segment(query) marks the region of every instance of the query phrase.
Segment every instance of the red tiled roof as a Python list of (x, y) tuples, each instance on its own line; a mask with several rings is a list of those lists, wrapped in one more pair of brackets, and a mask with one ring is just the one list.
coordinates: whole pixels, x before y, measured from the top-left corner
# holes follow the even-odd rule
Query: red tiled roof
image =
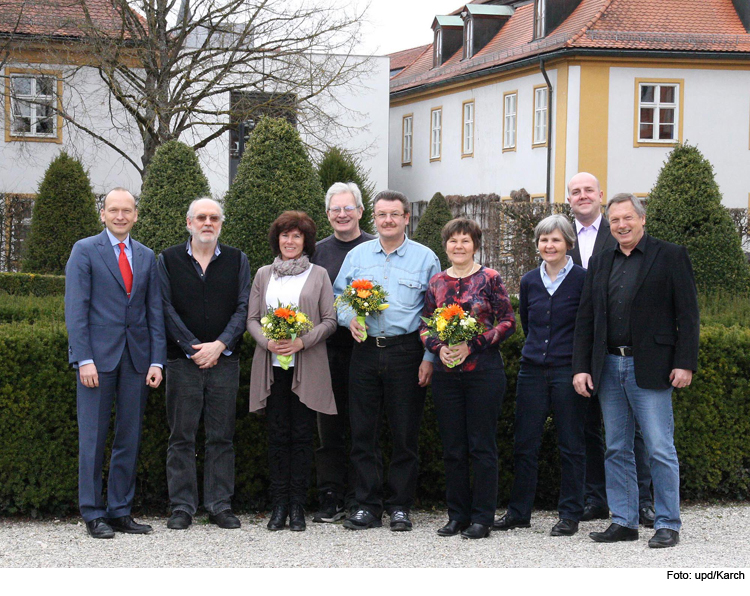
[(421, 46), (389, 54), (390, 62), (390, 69), (393, 70), (407, 67), (417, 59), (427, 48), (431, 47), (430, 44)]
[[(0, 34), (14, 34), (26, 36), (63, 37), (79, 38), (85, 36), (86, 19), (81, 0), (0, 0)], [(85, 5), (98, 32), (110, 32), (116, 36), (122, 29), (122, 18), (111, 0), (85, 0)], [(133, 13), (136, 17), (145, 22), (137, 13)]]
[(461, 49), (438, 69), (432, 69), (432, 51), (426, 51), (408, 67), (391, 79), (391, 92), (403, 91), (418, 86), (446, 81), (458, 76), (564, 48), (623, 49), (665, 51), (750, 52), (750, 35), (745, 29), (734, 7), (732, 0), (581, 0), (580, 4), (563, 23), (543, 39), (533, 41), (533, 4), (520, 6), (492, 40), (470, 60), (461, 60)]

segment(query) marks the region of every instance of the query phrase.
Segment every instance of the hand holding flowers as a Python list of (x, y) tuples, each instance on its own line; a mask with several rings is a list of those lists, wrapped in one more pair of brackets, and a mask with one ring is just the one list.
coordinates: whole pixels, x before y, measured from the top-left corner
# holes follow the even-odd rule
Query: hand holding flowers
[(283, 370), (288, 370), (294, 354), (302, 348), (301, 341), (297, 337), (311, 330), (313, 325), (308, 316), (299, 311), (295, 305), (280, 305), (276, 308), (270, 308), (266, 314), (260, 321), (262, 333), (269, 341), (269, 350), (277, 354), (277, 358)]
[(365, 279), (353, 280), (351, 284), (347, 286), (342, 294), (335, 299), (334, 306), (337, 308), (343, 305), (347, 306), (353, 310), (355, 314), (357, 323), (362, 327), (363, 331), (362, 336), (362, 342), (367, 338), (365, 318), (371, 314), (378, 314), (390, 306), (385, 302), (387, 298), (387, 292), (378, 284), (374, 284), (370, 281)]
[(420, 317), (428, 329), (421, 334), (436, 337), (447, 345), (440, 349), (440, 357), (444, 364), (451, 368), (463, 362), (470, 353), (466, 342), (484, 332), (484, 326), (473, 317), (469, 316), (458, 304), (452, 304), (435, 309), (430, 318)]

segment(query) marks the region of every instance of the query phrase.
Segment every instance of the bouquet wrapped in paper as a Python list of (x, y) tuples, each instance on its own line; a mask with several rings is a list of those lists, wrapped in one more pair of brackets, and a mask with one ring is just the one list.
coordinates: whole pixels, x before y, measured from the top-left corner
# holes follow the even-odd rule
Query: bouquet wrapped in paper
[[(458, 303), (435, 308), (431, 318), (420, 317), (428, 329), (422, 333), (422, 336), (436, 337), (450, 347), (472, 339), (485, 331), (485, 327), (473, 317), (469, 316)], [(456, 364), (447, 364), (452, 368)]]
[[(270, 340), (280, 340), (289, 339), (293, 340), (302, 335), (308, 332), (313, 328), (313, 324), (307, 315), (299, 311), (296, 305), (283, 305), (279, 303), (278, 307), (269, 309), (265, 316), (261, 318), (260, 322), (263, 335)], [(288, 370), (294, 356), (277, 355), (278, 362), (284, 370)]]
[[(346, 305), (354, 311), (358, 323), (366, 330), (365, 319), (369, 314), (378, 314), (390, 306), (386, 303), (387, 293), (382, 286), (365, 279), (352, 280), (352, 282), (336, 300), (334, 304), (337, 308), (342, 305)], [(365, 330), (363, 336), (363, 341), (367, 338), (367, 334)]]

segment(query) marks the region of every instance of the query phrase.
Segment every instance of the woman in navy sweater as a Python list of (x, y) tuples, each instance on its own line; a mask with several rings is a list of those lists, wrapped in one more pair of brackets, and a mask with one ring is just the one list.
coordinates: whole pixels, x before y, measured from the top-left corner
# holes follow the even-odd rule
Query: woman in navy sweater
[(545, 423), (550, 409), (554, 412), (561, 466), (561, 483), (558, 507), (560, 520), (551, 530), (551, 536), (571, 536), (578, 531), (578, 524), (584, 508), (585, 460), (584, 427), (587, 399), (577, 394), (572, 385), (572, 356), (575, 321), (586, 271), (574, 263), (567, 253), (575, 244), (575, 231), (567, 217), (553, 214), (541, 221), (535, 228), (535, 242), (543, 261), (540, 267), (525, 274), (520, 285), (520, 316), (526, 338), (517, 382), (514, 453), (515, 475), (507, 513), (493, 523), (494, 530), (530, 527), (530, 518), (536, 490), (538, 467), (538, 455)]

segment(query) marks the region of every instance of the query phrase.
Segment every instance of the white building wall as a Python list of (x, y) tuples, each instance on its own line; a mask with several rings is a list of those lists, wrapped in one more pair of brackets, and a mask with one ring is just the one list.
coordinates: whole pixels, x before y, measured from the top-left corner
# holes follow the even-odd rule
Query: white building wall
[[(524, 187), (531, 195), (546, 193), (547, 147), (532, 148), (534, 86), (546, 84), (541, 73), (535, 74), (443, 95), (394, 107), (390, 109), (389, 187), (404, 192), (412, 201), (429, 200), (435, 193), (468, 195), (493, 193), (507, 197), (511, 191)], [(503, 152), (503, 93), (518, 90), (516, 151)], [(473, 157), (462, 157), (462, 103), (473, 99), (475, 103), (475, 144)], [(442, 106), (442, 148), (440, 161), (430, 161), (430, 109)], [(413, 153), (411, 166), (401, 166), (402, 137), (402, 117), (410, 113), (414, 115), (413, 128)], [(547, 70), (554, 88), (556, 84), (556, 70)], [(556, 96), (554, 93), (551, 108), (554, 116)]]
[(684, 79), (683, 140), (697, 146), (714, 167), (717, 182), (723, 195), (723, 204), (727, 207), (747, 207), (750, 190), (750, 169), (747, 162), (750, 157), (750, 72), (743, 70), (717, 70), (698, 68), (623, 68), (613, 67), (610, 71), (609, 101), (608, 180), (609, 196), (621, 192), (647, 193), (651, 190), (670, 151), (670, 147), (634, 147), (635, 83), (636, 78), (663, 79)]

